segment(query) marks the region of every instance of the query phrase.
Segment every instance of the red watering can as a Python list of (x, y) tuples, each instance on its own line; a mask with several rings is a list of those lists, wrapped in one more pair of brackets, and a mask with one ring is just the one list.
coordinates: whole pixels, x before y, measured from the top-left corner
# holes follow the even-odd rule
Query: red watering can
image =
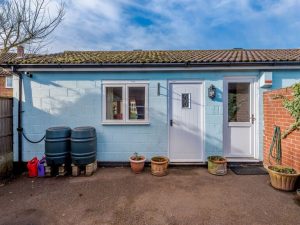
[(37, 157), (34, 157), (30, 162), (29, 160), (27, 164), (28, 172), (29, 177), (37, 177), (38, 173), (38, 163), (39, 161)]

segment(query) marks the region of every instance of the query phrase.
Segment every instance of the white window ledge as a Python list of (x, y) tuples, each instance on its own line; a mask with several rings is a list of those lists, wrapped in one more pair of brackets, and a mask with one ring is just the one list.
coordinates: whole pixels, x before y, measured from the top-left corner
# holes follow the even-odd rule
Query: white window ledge
[(133, 122), (112, 122), (108, 121), (110, 122), (104, 121), (106, 122), (102, 122), (102, 125), (123, 125), (121, 126), (128, 125), (150, 125), (150, 122), (149, 121)]

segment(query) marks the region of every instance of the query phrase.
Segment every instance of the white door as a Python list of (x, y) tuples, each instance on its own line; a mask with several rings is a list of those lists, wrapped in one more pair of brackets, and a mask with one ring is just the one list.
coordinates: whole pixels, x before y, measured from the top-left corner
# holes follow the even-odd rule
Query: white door
[(249, 78), (224, 79), (224, 147), (225, 155), (228, 157), (254, 157), (255, 149), (255, 125), (256, 121), (255, 108), (255, 96), (254, 91), (255, 83), (255, 79)]
[(171, 83), (170, 86), (170, 113), (169, 120), (170, 118), (169, 150), (170, 148), (169, 155), (171, 162), (199, 162), (203, 161), (202, 154), (203, 156), (202, 137), (202, 110), (203, 106), (202, 101), (202, 83)]

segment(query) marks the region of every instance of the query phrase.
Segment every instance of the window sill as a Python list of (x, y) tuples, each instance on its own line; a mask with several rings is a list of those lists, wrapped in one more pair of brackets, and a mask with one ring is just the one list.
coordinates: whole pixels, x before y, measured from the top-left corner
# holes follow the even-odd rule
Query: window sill
[(108, 121), (110, 122), (102, 122), (102, 125), (122, 125), (122, 126), (126, 125), (124, 126), (129, 125), (129, 126), (132, 125), (150, 125), (150, 122), (149, 121), (137, 122), (112, 122)]

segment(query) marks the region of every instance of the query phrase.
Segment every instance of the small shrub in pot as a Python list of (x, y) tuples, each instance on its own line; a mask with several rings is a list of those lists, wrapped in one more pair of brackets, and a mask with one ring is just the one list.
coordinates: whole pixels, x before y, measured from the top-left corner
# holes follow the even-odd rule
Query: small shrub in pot
[(134, 155), (129, 158), (132, 171), (137, 174), (142, 172), (143, 171), (146, 159), (144, 156), (140, 155), (136, 152), (135, 151)]
[(300, 174), (294, 169), (289, 167), (279, 166), (281, 165), (277, 165), (273, 166), (268, 166), (268, 171), (270, 176), (271, 184), (273, 187), (279, 190), (289, 191), (293, 191), (295, 188), (295, 184)]
[(208, 159), (208, 172), (214, 175), (226, 175), (227, 173), (227, 162), (226, 158), (225, 158), (221, 156), (209, 156)]

